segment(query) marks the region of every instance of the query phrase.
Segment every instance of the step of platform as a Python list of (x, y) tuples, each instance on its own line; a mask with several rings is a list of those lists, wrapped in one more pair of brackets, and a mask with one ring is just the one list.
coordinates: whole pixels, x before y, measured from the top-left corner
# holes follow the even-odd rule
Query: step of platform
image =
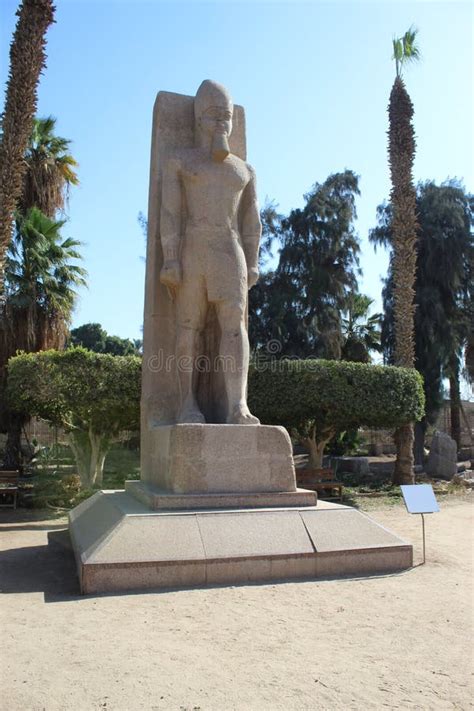
[(70, 531), (76, 558), (82, 593), (115, 592), (167, 588), (179, 588), (334, 576), (365, 575), (406, 569), (412, 566), (413, 551), (411, 546), (364, 514), (350, 507), (324, 502), (312, 507), (162, 511), (152, 511), (124, 491), (101, 491), (82, 503), (70, 513)]

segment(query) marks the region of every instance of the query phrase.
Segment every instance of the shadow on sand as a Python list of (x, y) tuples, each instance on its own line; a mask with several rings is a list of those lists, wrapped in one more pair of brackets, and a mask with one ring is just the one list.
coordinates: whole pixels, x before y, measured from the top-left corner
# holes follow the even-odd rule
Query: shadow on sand
[(58, 601), (65, 598), (79, 596), (79, 588), (74, 557), (68, 531), (62, 524), (61, 530), (55, 530), (48, 533), (48, 544), (11, 549), (0, 552), (0, 594), (16, 594), (37, 592), (44, 593), (46, 602)]

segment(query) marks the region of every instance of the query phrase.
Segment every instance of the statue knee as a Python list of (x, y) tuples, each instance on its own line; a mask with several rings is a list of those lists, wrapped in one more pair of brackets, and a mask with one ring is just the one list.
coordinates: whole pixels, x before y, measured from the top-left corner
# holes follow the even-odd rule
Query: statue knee
[(227, 302), (219, 305), (217, 312), (219, 322), (222, 332), (240, 334), (241, 330), (245, 323), (245, 305), (236, 300), (231, 302)]

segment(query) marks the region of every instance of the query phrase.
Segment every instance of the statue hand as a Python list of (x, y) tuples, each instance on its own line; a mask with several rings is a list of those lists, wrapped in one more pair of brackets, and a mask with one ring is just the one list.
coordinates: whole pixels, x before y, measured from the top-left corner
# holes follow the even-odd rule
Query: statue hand
[(176, 289), (180, 285), (181, 281), (181, 267), (179, 262), (175, 260), (170, 261), (165, 261), (160, 273), (160, 282), (166, 286), (171, 289)]
[(255, 267), (248, 270), (248, 289), (249, 289), (257, 283), (259, 277), (259, 273), (258, 268)]

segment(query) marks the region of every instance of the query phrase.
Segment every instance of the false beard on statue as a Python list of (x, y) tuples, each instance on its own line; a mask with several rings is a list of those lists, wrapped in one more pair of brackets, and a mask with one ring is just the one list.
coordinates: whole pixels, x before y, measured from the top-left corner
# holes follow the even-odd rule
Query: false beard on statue
[(216, 131), (213, 136), (211, 151), (212, 159), (217, 162), (221, 162), (225, 160), (230, 153), (230, 149), (227, 134), (221, 131)]

